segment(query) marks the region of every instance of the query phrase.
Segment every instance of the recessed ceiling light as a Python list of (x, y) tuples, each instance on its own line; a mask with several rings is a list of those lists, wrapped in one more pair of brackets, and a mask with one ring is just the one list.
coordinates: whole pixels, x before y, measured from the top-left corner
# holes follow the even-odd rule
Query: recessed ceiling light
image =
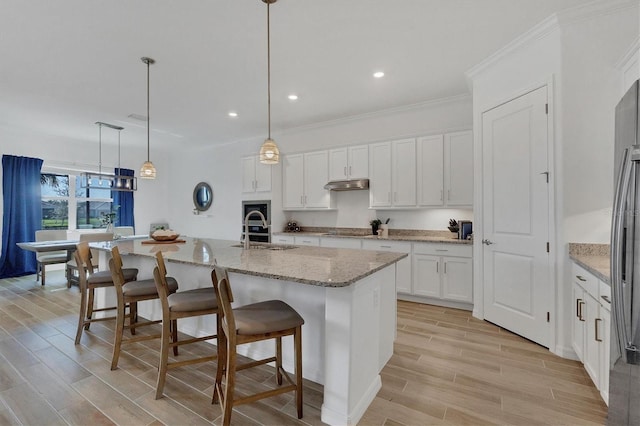
[(238, 113), (236, 112), (232, 112), (234, 111), (230, 112), (229, 111), (228, 116), (233, 118), (238, 117)]
[(288, 94), (288, 99), (294, 101), (298, 99), (298, 96), (295, 94), (290, 94), (289, 96)]
[(381, 78), (385, 75), (384, 72), (380, 71), (376, 72), (372, 75), (376, 78)]

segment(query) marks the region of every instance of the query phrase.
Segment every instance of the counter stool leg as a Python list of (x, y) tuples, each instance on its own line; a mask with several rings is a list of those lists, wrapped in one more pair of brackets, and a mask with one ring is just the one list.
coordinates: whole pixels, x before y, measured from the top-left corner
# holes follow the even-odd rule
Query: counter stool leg
[(78, 320), (78, 325), (75, 340), (76, 345), (80, 343), (80, 341), (84, 324), (84, 320), (86, 312), (87, 306), (87, 293), (86, 289), (81, 288), (80, 291), (81, 295), (80, 306), (80, 310)]
[(124, 323), (126, 308), (123, 302), (119, 301), (117, 307), (115, 337), (111, 367), (111, 370), (115, 370), (117, 368), (123, 337)]
[(130, 302), (129, 305), (129, 323), (131, 336), (136, 334), (135, 325), (136, 324), (138, 319), (137, 310), (137, 302)]
[(300, 420), (303, 416), (303, 389), (302, 366), (302, 347), (301, 326), (298, 326), (294, 334), (295, 356), (295, 363), (296, 385), (297, 387), (295, 392), (296, 394), (296, 399), (297, 415)]
[(282, 385), (282, 338), (277, 336), (276, 341), (276, 380), (278, 385)]
[[(87, 290), (88, 294), (88, 299), (86, 315), (86, 319), (90, 320), (92, 317), (93, 310), (94, 306), (94, 300), (95, 292), (93, 288), (91, 288)], [(90, 324), (88, 321), (85, 325), (85, 330), (89, 330)]]
[[(178, 341), (178, 335), (177, 320), (175, 319), (171, 321), (171, 334), (172, 342), (175, 342), (174, 343)], [(178, 356), (178, 345), (174, 345), (173, 348), (173, 352), (174, 356)]]

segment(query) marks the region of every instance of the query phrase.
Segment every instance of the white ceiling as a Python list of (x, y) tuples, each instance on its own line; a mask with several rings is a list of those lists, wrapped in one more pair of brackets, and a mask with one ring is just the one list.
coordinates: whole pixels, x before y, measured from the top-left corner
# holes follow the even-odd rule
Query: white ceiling
[[(158, 61), (151, 68), (151, 144), (198, 146), (240, 140), (256, 136), (267, 137), (266, 6), (261, 0), (2, 0), (0, 19), (0, 125), (13, 126), (94, 142), (96, 138), (95, 120), (124, 126), (123, 144), (146, 144), (145, 122), (128, 118), (128, 114), (146, 115), (146, 65), (139, 59), (146, 55)], [(273, 131), (468, 93), (464, 72), (554, 12), (589, 2), (580, 0), (281, 0), (271, 6), (272, 90), (272, 127)], [(383, 69), (387, 76), (374, 80), (372, 72)], [(300, 98), (295, 102), (288, 101), (287, 94), (296, 92)], [(231, 120), (227, 114), (237, 110), (239, 117)]]

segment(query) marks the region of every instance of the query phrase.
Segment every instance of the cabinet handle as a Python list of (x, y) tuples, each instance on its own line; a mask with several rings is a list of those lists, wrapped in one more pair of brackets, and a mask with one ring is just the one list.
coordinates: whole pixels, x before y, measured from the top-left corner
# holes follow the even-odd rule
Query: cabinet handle
[(576, 317), (579, 318), (580, 318), (580, 304), (582, 300), (577, 298), (576, 301)]
[(444, 262), (444, 274), (448, 273), (447, 272), (447, 262)]
[(581, 281), (584, 282), (588, 281), (587, 280), (581, 276), (580, 275), (576, 275), (576, 278)]
[(390, 249), (393, 247), (386, 245), (382, 245), (379, 247), (383, 248), (387, 248)]
[(349, 166), (349, 175), (353, 174), (352, 173), (352, 166)]
[(595, 332), (595, 341), (600, 342), (604, 341), (599, 337), (598, 329), (599, 331), (598, 322), (602, 321), (602, 319), (598, 318), (596, 318), (594, 322)]
[(606, 302), (610, 304), (611, 304), (611, 300), (609, 296), (603, 295), (600, 297)]
[(584, 322), (585, 320), (583, 316), (583, 314), (582, 307), (583, 307), (585, 303), (581, 300), (580, 301), (579, 308), (580, 306), (579, 313), (579, 320)]
[(347, 168), (348, 167), (344, 166), (344, 175), (346, 178), (347, 174)]
[(450, 190), (447, 190), (447, 200), (450, 201)]
[(306, 206), (307, 202), (307, 197), (305, 194), (304, 199), (304, 203)]
[(391, 203), (391, 192), (388, 192), (388, 203)]
[(436, 272), (439, 273), (439, 262), (437, 262), (436, 265)]
[(449, 250), (447, 249), (437, 249), (434, 251), (441, 252), (446, 252)]
[(300, 200), (300, 204), (303, 205), (304, 204), (303, 197), (301, 194)]
[(440, 190), (440, 201), (443, 201), (443, 190)]

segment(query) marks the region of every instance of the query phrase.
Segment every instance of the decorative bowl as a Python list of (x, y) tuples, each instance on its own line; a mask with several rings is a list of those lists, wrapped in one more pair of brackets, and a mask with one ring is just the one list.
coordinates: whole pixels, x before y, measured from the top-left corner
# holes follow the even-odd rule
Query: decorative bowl
[(179, 234), (171, 230), (156, 230), (151, 234), (151, 238), (155, 240), (156, 241), (172, 241), (176, 240), (179, 236)]

